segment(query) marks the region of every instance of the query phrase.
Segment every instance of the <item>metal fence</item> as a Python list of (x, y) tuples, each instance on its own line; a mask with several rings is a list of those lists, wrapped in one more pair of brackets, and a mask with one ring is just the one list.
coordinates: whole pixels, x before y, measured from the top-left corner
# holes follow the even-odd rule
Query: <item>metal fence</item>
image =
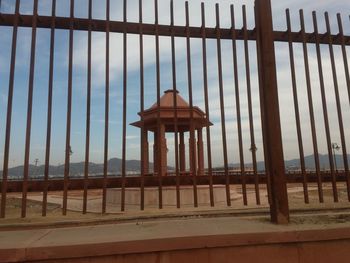
[[(319, 33), (316, 14), (312, 13), (314, 32), (306, 33), (303, 11), (300, 11), (300, 31), (292, 32), (289, 10), (286, 11), (287, 31), (274, 31), (272, 27), (272, 14), (269, 0), (255, 0), (255, 27), (248, 30), (246, 8), (242, 8), (242, 28), (238, 30), (235, 24), (235, 12), (232, 4), (230, 11), (230, 28), (220, 27), (219, 4), (215, 8), (216, 27), (206, 27), (205, 6), (201, 3), (201, 27), (190, 26), (189, 4), (185, 5), (185, 26), (174, 25), (174, 2), (170, 1), (170, 25), (158, 24), (158, 0), (154, 1), (155, 23), (143, 23), (143, 1), (139, 1), (139, 22), (127, 22), (127, 0), (123, 1), (123, 21), (110, 20), (111, 9), (110, 0), (106, 0), (105, 19), (94, 19), (92, 1), (88, 1), (88, 18), (75, 18), (74, 0), (70, 0), (70, 17), (56, 16), (56, 0), (52, 0), (51, 16), (38, 15), (38, 0), (34, 0), (33, 14), (20, 14), (20, 4), (24, 1), (16, 0), (14, 13), (0, 13), (0, 26), (12, 28), (12, 37), (9, 78), (4, 144), (1, 205), (1, 218), (6, 216), (6, 199), (9, 192), (22, 192), (22, 217), (26, 217), (28, 191), (43, 192), (42, 215), (46, 215), (49, 191), (63, 191), (63, 214), (67, 214), (68, 190), (83, 190), (83, 213), (87, 213), (88, 189), (102, 189), (101, 213), (107, 213), (107, 188), (121, 188), (121, 210), (125, 211), (125, 189), (132, 187), (140, 189), (140, 210), (145, 209), (145, 188), (152, 186), (158, 188), (158, 207), (163, 208), (163, 187), (174, 186), (176, 190), (176, 207), (181, 208), (180, 191), (183, 186), (192, 186), (194, 207), (198, 206), (198, 185), (208, 185), (210, 205), (215, 206), (213, 190), (213, 185), (225, 185), (227, 207), (231, 206), (230, 185), (240, 185), (244, 205), (248, 205), (247, 186), (253, 186), (256, 205), (261, 203), (260, 186), (267, 184), (272, 221), (281, 223), (289, 221), (287, 183), (302, 184), (305, 203), (309, 203), (309, 184), (317, 183), (319, 202), (323, 202), (323, 183), (331, 182), (334, 201), (338, 201), (337, 182), (346, 182), (347, 196), (350, 201), (350, 180), (346, 139), (346, 129), (344, 125), (336, 64), (343, 63), (347, 90), (350, 101), (350, 83), (347, 48), (350, 44), (350, 36), (344, 36), (341, 15), (337, 15), (339, 32), (332, 34), (328, 14), (325, 12), (326, 33)], [(205, 170), (203, 174), (198, 174), (196, 169), (180, 171), (179, 126), (177, 100), (174, 95), (175, 114), (174, 123), (174, 161), (173, 170), (163, 177), (160, 172), (148, 174), (141, 167), (140, 175), (127, 175), (128, 97), (128, 65), (128, 36), (138, 35), (139, 69), (139, 112), (145, 111), (145, 91), (144, 42), (147, 36), (154, 36), (155, 60), (155, 86), (152, 91), (156, 94), (157, 121), (160, 125), (161, 82), (161, 70), (160, 37), (170, 37), (171, 72), (170, 76), (174, 93), (178, 89), (175, 39), (185, 39), (188, 101), (192, 113), (194, 108), (193, 73), (191, 41), (195, 39), (201, 41), (202, 92), (204, 96), (204, 111), (208, 120), (211, 116), (210, 93), (213, 88), (209, 85), (208, 74), (214, 74), (207, 60), (209, 40), (216, 41), (215, 48), (217, 83), (219, 104), (219, 122), (222, 146), (222, 164), (213, 164), (213, 145), (210, 125), (205, 128), (206, 147)], [(49, 46), (49, 58), (45, 156), (44, 178), (30, 179), (30, 156), (34, 83), (37, 51), (36, 47), (37, 29), (46, 29), (50, 31)], [(19, 180), (9, 180), (10, 147), (14, 92), (19, 28), (31, 28), (31, 38), (24, 152), (23, 177)], [(83, 178), (74, 178), (70, 175), (73, 76), (74, 36), (77, 31), (87, 31), (87, 70), (84, 171)], [(53, 117), (52, 112), (56, 39), (58, 29), (68, 33), (68, 64), (65, 149), (64, 172), (62, 178), (50, 178), (50, 161)], [(92, 32), (103, 32), (105, 36), (104, 94), (103, 173), (94, 177), (89, 173), (92, 94), (92, 67), (97, 66), (92, 64)], [(287, 43), (289, 50), (291, 81), (300, 166), (296, 172), (285, 169), (280, 110), (285, 105), (279, 105), (275, 51), (275, 43)], [(121, 173), (117, 175), (108, 173), (110, 126), (110, 52), (111, 48), (110, 36), (114, 33), (122, 34), (122, 89), (119, 95), (122, 99), (121, 134)], [(305, 163), (304, 140), (301, 124), (300, 100), (294, 51), (297, 43), (302, 45), (306, 83), (301, 86), (306, 88), (315, 170), (310, 170)], [(318, 133), (314, 110), (313, 93), (316, 88), (312, 83), (310, 75), (309, 55), (310, 45), (315, 46), (319, 78), (329, 169), (320, 169)], [(327, 45), (329, 50), (338, 125), (342, 155), (343, 169), (335, 167), (334, 150), (336, 146), (331, 139), (332, 132), (329, 122), (322, 50)], [(227, 90), (223, 78), (223, 41), (230, 42), (232, 68), (234, 101), (226, 100)], [(247, 119), (251, 166), (248, 170), (243, 139), (242, 110), (247, 111)], [(262, 134), (263, 161), (264, 168), (259, 170), (257, 157), (256, 126)], [(259, 93), (252, 89), (251, 68), (252, 56), (258, 72)], [(226, 125), (227, 105), (235, 105), (235, 128)], [(228, 153), (234, 146), (238, 151), (239, 167), (233, 172)], [(243, 50), (244, 70), (244, 86), (240, 82), (239, 50)], [(231, 128), (237, 132), (237, 143), (231, 146), (226, 135)], [(337, 60), (334, 55), (334, 46), (340, 47), (343, 61)], [(259, 98), (259, 113), (254, 112), (252, 102), (253, 98)], [(247, 108), (243, 109), (241, 94), (243, 88), (246, 92)], [(146, 156), (140, 146), (140, 167), (144, 166)], [(164, 158), (157, 144), (155, 161)], [(141, 127), (140, 145), (145, 143)], [(196, 159), (192, 158), (190, 166), (196, 167)], [(195, 141), (190, 139), (190, 147), (195, 148)], [(191, 127), (190, 138), (195, 133)], [(255, 43), (253, 49), (249, 43)]]

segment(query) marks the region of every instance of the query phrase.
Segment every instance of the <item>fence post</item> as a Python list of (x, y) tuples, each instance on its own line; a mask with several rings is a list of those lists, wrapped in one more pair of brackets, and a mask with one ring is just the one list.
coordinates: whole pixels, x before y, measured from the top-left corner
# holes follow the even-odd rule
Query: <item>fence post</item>
[(263, 122), (263, 132), (265, 152), (266, 170), (270, 177), (271, 200), (270, 205), (270, 213), (272, 222), (280, 224), (285, 224), (289, 222), (289, 210), (286, 181), (283, 152), (279, 108), (277, 82), (273, 28), (272, 19), (271, 0), (255, 0), (255, 15), (257, 35), (257, 49), (259, 69), (259, 90), (261, 94), (261, 106)]

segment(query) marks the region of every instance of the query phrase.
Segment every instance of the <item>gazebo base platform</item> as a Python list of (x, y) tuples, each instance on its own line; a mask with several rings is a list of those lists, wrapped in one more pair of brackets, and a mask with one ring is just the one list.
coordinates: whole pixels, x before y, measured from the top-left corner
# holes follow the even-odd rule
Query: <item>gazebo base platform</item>
[[(164, 206), (176, 206), (176, 186), (162, 186), (162, 197)], [(158, 205), (158, 198), (159, 192), (158, 187), (144, 187), (144, 206), (154, 206)], [(139, 205), (141, 198), (141, 188), (125, 188), (125, 205)], [(194, 201), (193, 186), (180, 186), (180, 202), (181, 206), (186, 205), (193, 205)], [(210, 200), (209, 185), (198, 185), (197, 188), (198, 205), (210, 205)], [(214, 203), (222, 203), (226, 202), (226, 189), (225, 185), (213, 185)], [(111, 188), (107, 190), (107, 202), (111, 204), (121, 204), (121, 188)]]

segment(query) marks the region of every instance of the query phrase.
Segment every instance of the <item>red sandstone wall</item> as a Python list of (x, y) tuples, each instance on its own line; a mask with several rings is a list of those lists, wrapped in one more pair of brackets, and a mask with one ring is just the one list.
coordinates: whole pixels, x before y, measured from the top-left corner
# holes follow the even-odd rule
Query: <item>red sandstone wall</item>
[(311, 242), (306, 242), (279, 244), (258, 245), (215, 248), (209, 248), (168, 251), (149, 253), (132, 254), (83, 258), (73, 258), (57, 260), (41, 261), (39, 262), (60, 262), (58, 263), (69, 262), (77, 263), (88, 262), (105, 263), (109, 262), (122, 263), (143, 263), (147, 262), (154, 263), (205, 263), (209, 262), (222, 263), (229, 263), (233, 262), (246, 263), (254, 262), (259, 263), (308, 263), (312, 262), (323, 263), (350, 263), (350, 239), (344, 240), (338, 240)]

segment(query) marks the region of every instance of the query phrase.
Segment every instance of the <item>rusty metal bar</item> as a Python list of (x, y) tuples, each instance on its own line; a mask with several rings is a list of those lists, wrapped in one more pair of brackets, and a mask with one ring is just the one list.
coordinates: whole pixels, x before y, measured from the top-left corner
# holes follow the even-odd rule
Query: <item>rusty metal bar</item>
[[(110, 21), (110, 32), (123, 33), (126, 28), (128, 34), (140, 34), (139, 23), (129, 22), (125, 23), (122, 21)], [(89, 22), (88, 19), (82, 18), (73, 18), (73, 29), (87, 31)], [(56, 17), (56, 29), (70, 29), (70, 17)], [(14, 14), (2, 14), (0, 20), (0, 25), (9, 26), (13, 26), (16, 18)], [(53, 18), (49, 16), (38, 16), (38, 21), (37, 28), (50, 28)], [(106, 20), (92, 19), (93, 31), (105, 32), (106, 24)], [(33, 16), (29, 15), (20, 15), (20, 20), (18, 26), (23, 27), (31, 27)], [(273, 37), (274, 41), (283, 42), (289, 42), (285, 32), (286, 31), (273, 31)], [(156, 25), (152, 24), (147, 24), (143, 23), (143, 35), (155, 35)], [(158, 36), (170, 36), (171, 27), (167, 25), (158, 25)], [(190, 27), (190, 38), (201, 38), (201, 27)], [(185, 37), (186, 35), (184, 26), (174, 26), (174, 31), (175, 37)], [(216, 39), (216, 33), (219, 29), (207, 27), (206, 30), (207, 39)], [(221, 39), (231, 39), (231, 29), (221, 28), (220, 30)], [(302, 43), (303, 40), (299, 32), (292, 32), (292, 40), (296, 43)], [(312, 33), (305, 33), (306, 43), (315, 43), (315, 35)], [(257, 33), (255, 29), (251, 30), (248, 30), (248, 40), (257, 40)], [(332, 40), (334, 45), (342, 45), (338, 35), (332, 35)], [(243, 31), (236, 29), (236, 35), (238, 40), (243, 40)], [(328, 44), (327, 39), (321, 34), (320, 44)], [(350, 36), (345, 36), (345, 45), (350, 46)]]
[[(229, 180), (228, 167), (227, 146), (226, 134), (225, 117), (225, 112), (223, 88), (222, 64), (221, 49), (221, 38), (220, 31), (218, 30), (217, 33), (217, 48), (218, 70), (219, 86), (220, 98), (221, 120), (222, 137), (223, 145), (223, 146), (224, 168), (226, 177), (226, 197), (227, 205), (231, 207), (230, 187)], [(216, 25), (218, 29), (219, 29), (220, 27), (220, 23), (219, 6), (220, 5), (216, 4)]]
[(264, 117), (266, 141), (268, 157), (268, 166), (271, 182), (271, 202), (270, 207), (271, 221), (277, 223), (289, 223), (289, 210), (284, 162), (281, 130), (279, 108), (276, 70), (275, 53), (273, 35), (272, 17), (271, 4), (271, 0), (260, 0), (255, 2), (257, 18), (259, 25), (260, 37), (258, 40), (261, 52), (259, 58), (261, 65), (264, 65), (259, 73), (261, 75), (262, 85), (260, 88), (264, 103)]
[[(207, 62), (207, 54), (206, 41), (205, 18), (205, 4), (201, 2), (201, 8), (202, 30), (202, 48), (203, 70), (203, 84), (205, 104), (205, 111), (207, 120), (211, 120), (210, 119), (208, 96), (208, 85)], [(208, 166), (209, 182), (209, 186), (210, 204), (213, 208), (214, 206), (214, 200), (212, 170), (211, 144), (211, 139), (210, 128), (209, 124), (206, 128), (207, 148)]]
[(293, 42), (291, 40), (291, 25), (289, 9), (287, 9), (286, 12), (287, 27), (287, 31), (289, 38), (289, 52), (290, 60), (291, 74), (293, 94), (294, 105), (296, 124), (298, 143), (301, 172), (303, 177), (303, 180), (304, 202), (308, 204), (309, 202), (308, 190), (307, 179), (305, 168), (305, 164), (303, 144), (302, 134), (300, 120), (300, 114), (299, 110), (298, 97), (296, 79), (295, 67), (294, 56)]
[[(337, 17), (338, 24), (340, 39), (341, 37), (341, 46), (343, 58), (344, 68), (347, 86), (349, 102), (350, 104), (350, 78), (349, 67), (347, 58), (347, 54), (345, 45), (345, 41), (344, 37), (342, 21), (341, 16), (338, 12)], [(350, 202), (350, 175), (348, 172), (347, 174), (347, 189), (348, 199)]]
[[(350, 104), (350, 75), (349, 66), (347, 58), (347, 54), (345, 44), (346, 46), (346, 40), (343, 32), (343, 28), (340, 14), (337, 14), (338, 24), (340, 37), (341, 39), (341, 44), (343, 57), (345, 73), (347, 85), (349, 101)], [(350, 19), (350, 14), (349, 16), (349, 21)], [(334, 41), (333, 44), (335, 44)]]
[[(28, 183), (28, 192), (38, 192), (43, 190), (45, 184), (45, 180), (30, 180)], [(64, 186), (64, 180), (60, 178), (53, 178), (49, 180), (49, 187), (51, 191), (62, 191)], [(122, 178), (117, 175), (109, 175), (107, 181), (107, 188), (120, 188), (122, 183)], [(299, 184), (302, 183), (303, 178), (300, 172), (287, 172), (286, 175), (287, 179), (287, 183), (295, 183)], [(102, 173), (100, 177), (89, 177), (89, 189), (101, 189), (103, 186), (103, 180)], [(220, 184), (225, 185), (227, 178), (224, 171), (217, 172), (213, 171), (213, 184)], [(21, 192), (22, 188), (22, 181), (12, 180), (8, 180), (8, 192)], [(141, 176), (127, 176), (127, 183), (126, 187), (139, 187)], [(229, 184), (240, 185), (242, 179), (240, 174), (236, 172), (229, 172)], [(72, 178), (70, 181), (70, 190), (81, 190), (84, 180), (83, 178), (77, 179)], [(153, 187), (158, 186), (158, 178), (151, 176), (145, 176), (145, 187), (151, 186)], [(185, 185), (192, 186), (192, 177), (188, 173), (184, 176), (180, 176), (180, 186)], [(176, 184), (176, 176), (168, 176), (163, 178), (163, 186), (172, 186)], [(197, 185), (209, 185), (210, 176), (208, 175), (201, 176), (197, 175)], [(308, 181), (310, 183), (317, 183), (318, 178), (315, 171), (307, 171)], [(329, 183), (332, 179), (329, 171), (321, 172), (323, 179), (323, 183)], [(344, 170), (338, 170), (338, 182), (346, 182), (347, 178)], [(247, 184), (254, 184), (254, 174), (246, 172), (246, 180)], [(265, 173), (259, 173), (259, 183), (266, 184), (267, 178)], [(0, 180), (0, 188), (2, 184)]]
[[(50, 61), (49, 72), (48, 95), (48, 102), (47, 125), (46, 141), (45, 162), (44, 175), (45, 185), (43, 191), (42, 214), (42, 216), (46, 216), (47, 204), (47, 199), (49, 180), (50, 153), (51, 144), (52, 114), (52, 106), (53, 84), (54, 58), (55, 40), (55, 21), (53, 18), (51, 27), (50, 44)], [(56, 0), (52, 0), (52, 17), (55, 17), (56, 13)]]
[(109, 130), (109, 98), (110, 82), (110, 78), (109, 74), (110, 68), (109, 56), (110, 52), (109, 50), (110, 44), (110, 30), (109, 26), (110, 16), (110, 0), (106, 0), (106, 22), (107, 20), (106, 27), (106, 58), (105, 63), (106, 61), (105, 76), (105, 116), (104, 139), (104, 153), (103, 176), (103, 181), (102, 204), (102, 214), (106, 213), (106, 198), (107, 192), (106, 192), (108, 172), (108, 152)]
[(260, 201), (259, 180), (257, 170), (256, 150), (257, 150), (255, 142), (254, 127), (253, 113), (252, 106), (251, 83), (250, 72), (249, 51), (247, 31), (246, 5), (242, 5), (243, 25), (244, 48), (245, 60), (246, 77), (247, 91), (248, 106), (249, 116), (250, 137), (251, 141), (251, 148), (250, 148), (252, 155), (253, 170), (255, 179), (254, 183), (255, 187), (256, 204), (260, 205)]
[[(139, 42), (140, 48), (139, 46), (140, 56), (140, 112), (143, 113), (144, 109), (144, 66), (143, 45), (143, 30), (142, 26), (143, 14), (142, 0), (139, 0), (139, 17), (140, 29)], [(145, 141), (144, 135), (145, 129), (144, 131), (144, 127), (142, 124), (141, 131), (141, 180), (140, 187), (141, 191), (140, 196), (140, 209), (144, 211), (144, 178), (145, 174), (144, 167), (144, 162), (149, 161), (148, 157), (145, 161), (144, 151), (143, 146), (144, 148), (144, 139)], [(141, 119), (143, 122), (143, 114), (141, 114)], [(148, 168), (148, 163), (147, 166)]]
[(190, 109), (190, 121), (191, 125), (190, 126), (190, 154), (193, 156), (190, 159), (192, 163), (192, 167), (193, 183), (194, 206), (198, 208), (198, 202), (197, 185), (196, 181), (197, 169), (196, 149), (195, 132), (195, 128), (193, 124), (193, 105), (192, 82), (192, 73), (191, 52), (191, 48), (189, 32), (189, 12), (188, 1), (186, 1), (185, 4), (186, 29), (186, 38), (187, 56), (187, 60), (188, 82), (189, 101)]
[[(175, 162), (176, 184), (176, 204), (177, 208), (180, 208), (180, 197), (179, 176), (179, 152), (178, 131), (178, 119), (177, 98), (176, 94), (177, 92), (176, 71), (176, 63), (175, 42), (175, 38), (173, 34), (172, 34), (171, 38), (171, 42), (172, 64), (172, 72), (173, 94), (173, 102), (175, 110), (174, 115), (174, 126), (175, 156)], [(173, 0), (171, 0), (170, 5), (170, 10), (171, 26), (174, 26), (174, 5)]]
[(38, 9), (38, 0), (34, 0), (34, 4), (33, 11), (34, 17), (32, 26), (31, 47), (30, 63), (29, 82), (28, 93), (27, 116), (26, 132), (25, 143), (25, 150), (24, 163), (23, 178), (22, 201), (21, 217), (23, 218), (26, 217), (27, 192), (29, 174), (29, 167), (30, 149), (31, 135), (32, 113), (33, 96), (34, 84), (35, 60), (36, 50), (36, 31), (37, 33), (36, 21)]
[(3, 169), (1, 193), (1, 218), (4, 218), (6, 213), (6, 200), (7, 188), (8, 174), (9, 152), (10, 148), (11, 128), (12, 115), (13, 95), (14, 86), (15, 68), (16, 61), (17, 41), (18, 26), (19, 18), (19, 14), (20, 0), (16, 0), (15, 14), (13, 26), (12, 39), (11, 62), (10, 66), (9, 81), (8, 95), (6, 124), (5, 141), (4, 154)]
[(325, 90), (324, 79), (323, 75), (322, 60), (321, 51), (319, 42), (318, 31), (316, 12), (314, 11), (312, 14), (313, 17), (314, 31), (316, 35), (316, 49), (318, 66), (319, 76), (320, 87), (322, 100), (323, 112), (325, 128), (327, 144), (328, 154), (331, 172), (332, 177), (332, 181), (333, 197), (335, 202), (338, 202), (338, 195), (336, 181), (336, 175), (335, 175), (333, 159), (332, 154), (332, 145), (330, 133), (328, 114), (326, 97)]
[[(84, 215), (87, 211), (87, 199), (88, 191), (87, 193), (88, 188), (89, 164), (90, 142), (90, 127), (91, 105), (91, 39), (92, 35), (91, 28), (91, 21), (90, 23), (88, 31), (88, 35), (87, 66), (87, 90), (86, 113), (86, 131), (85, 152), (84, 175), (84, 181), (83, 204), (83, 213)], [(92, 0), (89, 0), (88, 5), (88, 14), (89, 20), (90, 22), (92, 18)]]
[(162, 148), (161, 150), (162, 143), (159, 138), (163, 138), (161, 133), (163, 132), (164, 128), (162, 129), (160, 121), (160, 66), (159, 43), (159, 36), (158, 9), (158, 0), (154, 0), (155, 18), (155, 37), (156, 59), (156, 76), (157, 98), (157, 136), (158, 142), (156, 142), (157, 148), (156, 146), (157, 152), (155, 156), (157, 156), (158, 168), (158, 172), (157, 170), (158, 176), (157, 175), (158, 181), (158, 193), (159, 209), (163, 209), (162, 181), (162, 176), (163, 170), (162, 165), (163, 161), (161, 160), (165, 157), (161, 155)]
[[(267, 144), (267, 139), (266, 130), (267, 130), (264, 119), (265, 114), (264, 111), (264, 103), (263, 94), (260, 88), (259, 91), (259, 96), (261, 120), (262, 134), (263, 145), (264, 157), (264, 164), (266, 175), (267, 180), (266, 185), (267, 190), (268, 202), (270, 204), (272, 203), (271, 190), (271, 182), (268, 165), (269, 165), (268, 158), (269, 158), (267, 150), (268, 145)], [(256, 42), (257, 60), (257, 64), (258, 72), (261, 72), (263, 66), (261, 61), (259, 58), (261, 55), (261, 48), (258, 40)], [(258, 74), (258, 79), (259, 87), (263, 85), (263, 82), (261, 74)], [(254, 7), (254, 11), (255, 17), (256, 18), (258, 17), (256, 4)], [(259, 21), (260, 20), (256, 19), (255, 18), (256, 28), (260, 27)], [(257, 32), (257, 39), (261, 39), (261, 33), (258, 29)]]
[(303, 41), (303, 46), (304, 64), (305, 70), (306, 84), (308, 100), (309, 112), (311, 129), (313, 146), (315, 166), (316, 168), (316, 172), (318, 179), (318, 186), (319, 202), (322, 203), (324, 202), (323, 193), (322, 182), (322, 178), (320, 172), (319, 152), (318, 150), (316, 130), (315, 123), (312, 94), (311, 87), (310, 72), (308, 56), (308, 52), (305, 31), (305, 27), (303, 10), (300, 10), (299, 13), (300, 18), (301, 34)]
[(69, 183), (70, 161), (71, 148), (70, 144), (71, 128), (71, 122), (72, 100), (72, 91), (73, 57), (73, 50), (74, 32), (73, 28), (74, 6), (74, 0), (70, 0), (70, 18), (69, 41), (69, 54), (68, 77), (68, 89), (67, 112), (66, 137), (65, 158), (64, 181), (63, 206), (62, 212), (65, 216), (67, 212), (67, 203)]
[[(325, 12), (325, 19), (328, 37), (329, 37), (329, 50), (331, 61), (332, 72), (334, 88), (337, 110), (339, 129), (341, 141), (341, 145), (343, 157), (343, 161), (345, 172), (348, 179), (349, 177), (349, 168), (346, 145), (344, 129), (342, 112), (339, 91), (339, 87), (337, 78), (337, 74), (335, 62), (334, 52), (333, 48), (332, 39), (330, 36), (331, 32), (328, 12)], [(350, 202), (350, 197), (348, 193), (348, 198)]]
[[(121, 201), (121, 211), (125, 211), (125, 190), (126, 178), (125, 180), (126, 174), (126, 129), (127, 107), (127, 34), (126, 30), (124, 30), (123, 35), (123, 109), (122, 142), (122, 172), (121, 170), (122, 176), (121, 174), (122, 178)], [(123, 9), (123, 21), (126, 22), (127, 20), (127, 0), (124, 0)]]
[[(247, 196), (246, 183), (244, 179), (245, 171), (245, 166), (243, 149), (242, 128), (241, 122), (240, 99), (239, 83), (238, 74), (238, 67), (237, 54), (236, 39), (235, 30), (232, 30), (232, 54), (233, 52), (234, 83), (236, 103), (236, 112), (237, 122), (238, 140), (239, 151), (240, 167), (240, 172), (241, 170), (243, 180), (242, 181), (242, 187), (243, 201), (244, 205), (248, 204), (247, 200)], [(234, 29), (235, 27), (234, 6), (232, 5), (230, 6), (231, 16), (231, 28)]]

